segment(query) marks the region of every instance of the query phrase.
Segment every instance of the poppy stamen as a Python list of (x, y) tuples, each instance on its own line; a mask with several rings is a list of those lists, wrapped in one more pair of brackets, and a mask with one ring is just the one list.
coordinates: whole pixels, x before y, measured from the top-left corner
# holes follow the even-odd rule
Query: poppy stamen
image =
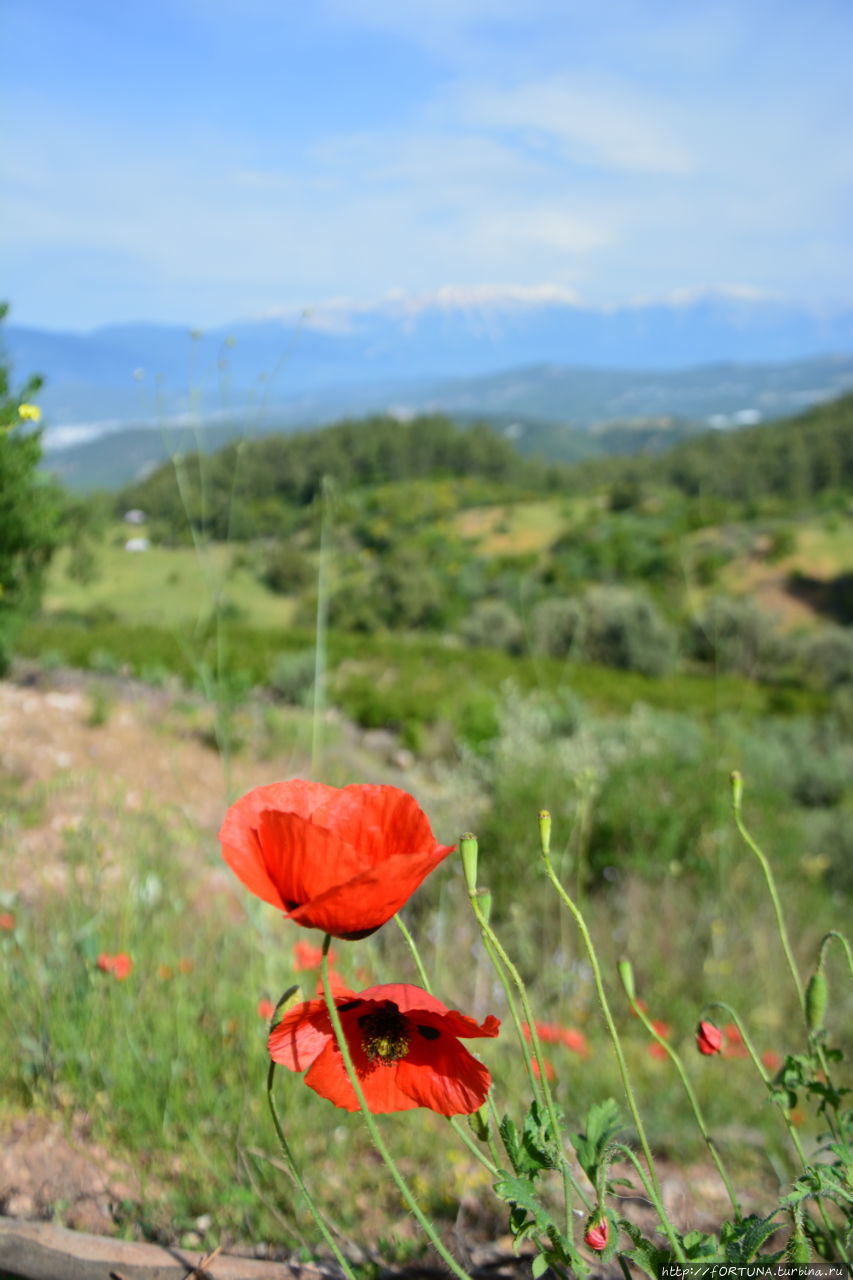
[(400, 1013), (396, 1005), (390, 1003), (373, 1013), (364, 1015), (357, 1020), (362, 1032), (362, 1047), (369, 1061), (390, 1064), (406, 1056), (409, 1050), (410, 1033), (407, 1021)]

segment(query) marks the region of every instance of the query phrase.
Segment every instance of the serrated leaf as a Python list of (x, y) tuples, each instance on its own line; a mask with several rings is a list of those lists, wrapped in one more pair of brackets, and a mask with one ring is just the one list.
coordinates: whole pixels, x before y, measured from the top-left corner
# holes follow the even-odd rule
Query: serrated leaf
[(622, 1125), (620, 1109), (614, 1099), (610, 1098), (591, 1106), (587, 1117), (585, 1133), (571, 1135), (571, 1140), (579, 1163), (593, 1184), (597, 1182), (596, 1174), (606, 1148)]
[(726, 1223), (721, 1230), (721, 1238), (727, 1263), (744, 1264), (751, 1262), (763, 1242), (778, 1229), (780, 1224), (776, 1220), (778, 1209), (764, 1219), (753, 1214), (737, 1223)]

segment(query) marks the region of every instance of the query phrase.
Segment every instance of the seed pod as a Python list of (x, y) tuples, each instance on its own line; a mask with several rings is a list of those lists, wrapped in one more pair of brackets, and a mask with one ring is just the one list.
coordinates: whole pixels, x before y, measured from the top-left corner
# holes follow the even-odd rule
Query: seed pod
[(633, 970), (630, 960), (625, 958), (618, 962), (618, 972), (624, 989), (629, 1000), (633, 1002), (635, 998), (635, 987)]
[(809, 1032), (816, 1033), (822, 1026), (827, 1004), (828, 992), (826, 979), (822, 969), (818, 968), (812, 975), (808, 984), (805, 1003), (806, 1007), (806, 1019)]
[(471, 833), (464, 833), (459, 840), (459, 846), (462, 859), (465, 878), (468, 891), (471, 896), (476, 895), (477, 885), (478, 846), (477, 838)]

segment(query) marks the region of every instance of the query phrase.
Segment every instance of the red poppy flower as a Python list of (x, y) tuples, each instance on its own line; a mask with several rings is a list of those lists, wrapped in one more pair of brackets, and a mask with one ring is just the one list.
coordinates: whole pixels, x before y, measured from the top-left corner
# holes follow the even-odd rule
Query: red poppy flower
[[(551, 1060), (543, 1055), (543, 1061), (545, 1072), (545, 1077), (548, 1082), (552, 1082), (556, 1080), (556, 1071)], [(536, 1079), (541, 1079), (541, 1074), (538, 1062), (534, 1059), (531, 1063), (533, 1074)]]
[(14, 913), (10, 912), (0, 913), (0, 929), (6, 931), (10, 931), (15, 928), (16, 920)]
[(112, 959), (111, 970), (115, 978), (120, 981), (128, 977), (132, 969), (133, 965), (131, 957), (126, 953), (122, 952), (115, 955)]
[(104, 972), (111, 972), (113, 959), (108, 953), (100, 953), (97, 958), (96, 964), (99, 969)]
[(569, 1049), (584, 1057), (588, 1056), (589, 1052), (589, 1044), (587, 1038), (580, 1030), (565, 1027), (562, 1031), (562, 1043)]
[(723, 1049), (723, 1056), (727, 1058), (735, 1057), (746, 1058), (748, 1054), (742, 1035), (736, 1024), (731, 1023), (724, 1025), (723, 1032), (725, 1040), (725, 1045)]
[[(330, 968), (328, 974), (330, 989), (333, 996), (343, 995), (347, 995), (351, 994), (351, 990), (346, 983), (335, 970)], [(315, 992), (318, 997), (324, 995), (324, 990), (322, 976), (319, 976)]]
[(701, 1021), (697, 1030), (696, 1040), (699, 1051), (704, 1055), (711, 1056), (719, 1054), (722, 1043), (722, 1034), (719, 1028), (711, 1022)]
[(594, 1218), (588, 1223), (584, 1239), (587, 1246), (598, 1252), (603, 1251), (607, 1246), (609, 1235), (608, 1219), (602, 1216), (597, 1222)]
[(294, 922), (347, 940), (368, 936), (393, 916), (435, 866), (455, 847), (437, 844), (425, 815), (410, 795), (389, 785), (354, 785), (338, 789), (318, 783), (294, 780), (253, 789), (229, 809), (219, 835), (226, 862), (249, 890), (286, 913)]
[(665, 1060), (668, 1056), (667, 1052), (663, 1045), (658, 1042), (653, 1042), (647, 1046), (647, 1051), (649, 1055), (658, 1060)]
[[(451, 1010), (421, 988), (407, 984), (378, 984), (358, 994), (348, 992), (334, 997), (349, 1050), (369, 1111), (378, 1114), (425, 1107), (444, 1115), (471, 1114), (483, 1104), (491, 1083), (489, 1071), (460, 1043), (460, 1038), (496, 1037), (500, 1022), (490, 1014), (481, 1026), (473, 1019)], [(273, 1060), (294, 1071), (306, 1071), (305, 1084), (344, 1110), (355, 1111), (360, 1107), (339, 1051), (325, 999), (314, 999), (292, 1008), (271, 1032), (267, 1043)]]
[[(296, 973), (320, 968), (322, 961), (322, 948), (310, 944), (302, 940), (298, 940), (293, 946), (293, 969)], [(330, 949), (328, 955), (329, 965), (333, 964), (336, 957), (334, 951)]]
[(783, 1058), (775, 1051), (771, 1049), (763, 1052), (761, 1056), (761, 1061), (767, 1070), (775, 1074), (782, 1067)]
[(272, 1017), (275, 1011), (275, 1005), (269, 998), (262, 998), (257, 1005), (257, 1013), (259, 1017), (268, 1022)]

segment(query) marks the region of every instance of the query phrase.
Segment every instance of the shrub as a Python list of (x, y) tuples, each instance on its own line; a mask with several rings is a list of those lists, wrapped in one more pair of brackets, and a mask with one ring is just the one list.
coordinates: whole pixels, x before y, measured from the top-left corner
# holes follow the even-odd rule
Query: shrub
[(692, 656), (701, 661), (715, 664), (718, 670), (735, 673), (758, 679), (766, 679), (781, 667), (789, 650), (780, 636), (774, 619), (751, 601), (720, 596), (711, 600), (704, 611), (690, 623), (688, 631), (688, 649)]
[(532, 646), (535, 652), (558, 658), (566, 658), (571, 654), (578, 634), (582, 613), (581, 605), (576, 598), (554, 598), (541, 601), (532, 611), (531, 620)]
[(464, 619), (459, 629), (462, 638), (470, 645), (497, 648), (513, 654), (519, 654), (525, 650), (525, 635), (523, 626), (517, 614), (506, 601), (494, 600), (481, 600)]
[(277, 594), (287, 595), (297, 593), (316, 578), (316, 570), (309, 556), (290, 543), (276, 543), (267, 553), (261, 574), (261, 580), (269, 589)]
[(580, 650), (585, 661), (636, 671), (652, 676), (662, 676), (673, 667), (676, 654), (676, 638), (674, 629), (664, 621), (650, 600), (640, 592), (628, 588), (599, 586), (591, 588), (584, 597), (582, 625), (580, 631)]
[(270, 675), (270, 685), (275, 692), (284, 702), (296, 705), (305, 704), (313, 688), (315, 673), (315, 653), (312, 649), (293, 653), (282, 653), (275, 658)]

